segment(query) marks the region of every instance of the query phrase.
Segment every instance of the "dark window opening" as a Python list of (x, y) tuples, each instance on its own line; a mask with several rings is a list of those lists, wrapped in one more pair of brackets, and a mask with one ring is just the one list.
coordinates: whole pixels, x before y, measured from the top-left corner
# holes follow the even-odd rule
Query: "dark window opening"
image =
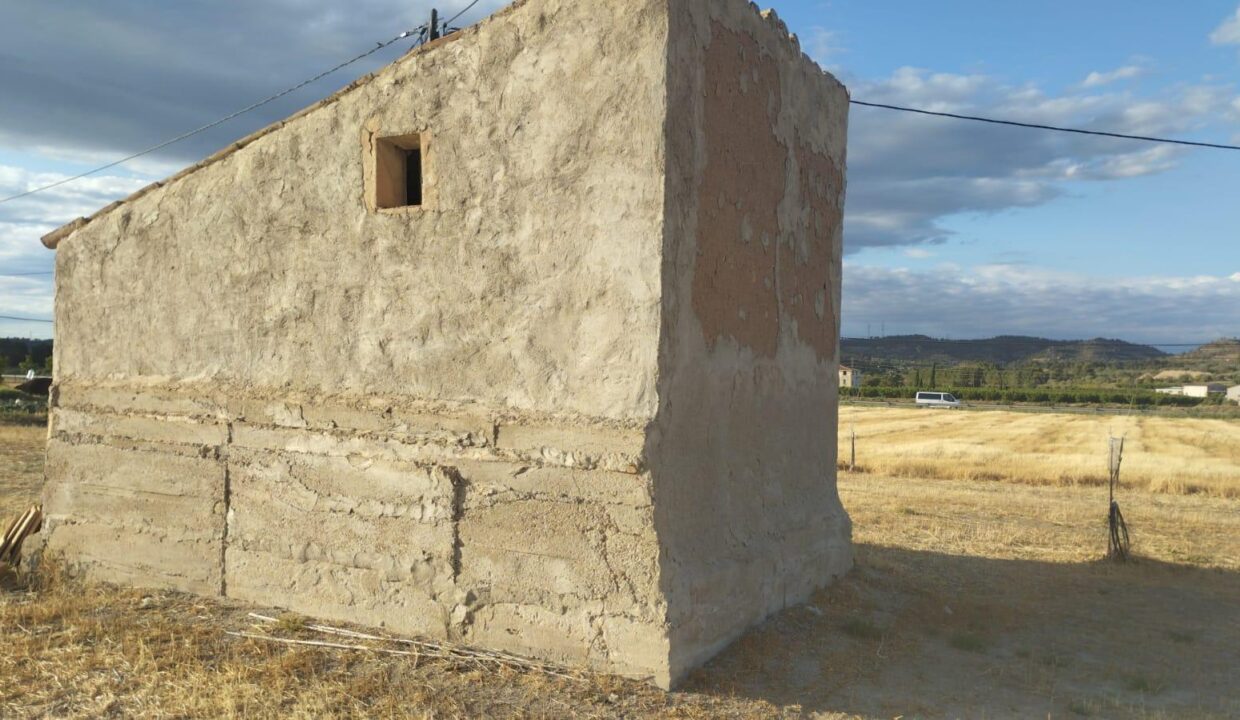
[(405, 164), (405, 182), (406, 200), (405, 205), (418, 206), (422, 205), (422, 157), (421, 148), (406, 151)]
[(424, 191), (423, 151), (420, 134), (411, 134), (376, 139), (374, 177), (375, 205), (381, 209), (422, 206)]

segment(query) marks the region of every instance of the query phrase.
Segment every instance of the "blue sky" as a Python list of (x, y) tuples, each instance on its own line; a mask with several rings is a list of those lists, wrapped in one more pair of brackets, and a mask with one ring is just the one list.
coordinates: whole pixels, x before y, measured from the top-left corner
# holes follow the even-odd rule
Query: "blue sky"
[[(1240, 152), (1190, 149), (995, 127), (855, 107), (851, 117), (844, 296), (844, 334), (921, 333), (952, 338), (1029, 333), (1060, 338), (1104, 336), (1159, 343), (1192, 342), (1240, 332)], [(1240, 11), (1235, 0), (1185, 3), (1051, 0), (1039, 4), (838, 0), (773, 0), (772, 4), (811, 56), (845, 82), (857, 99), (1037, 122), (1240, 144)], [(0, 197), (89, 168), (217, 118), (294, 83), (423, 21), (431, 3), (421, 0), (358, 0), (347, 7), (330, 0), (199, 2), (19, 0), (0, 6)], [(310, 102), (400, 54), (399, 45), (283, 101), (139, 162), (39, 196), (0, 205), (0, 315), (51, 317), (50, 279), (2, 275), (51, 269), (52, 254), (39, 246), (37, 237)], [(0, 335), (48, 336), (51, 326), (0, 321)], [(465, 17), (473, 21), (503, 4), (484, 0)], [(438, 6), (453, 13), (467, 0), (444, 1)]]
[[(1237, 8), (1229, 1), (1183, 4), (1144, 2), (1045, 3), (1036, 8), (1003, 3), (953, 2), (946, 13), (942, 4), (910, 2), (791, 2), (786, 12), (793, 21), (825, 32), (826, 62), (854, 82), (889, 76), (906, 66), (967, 77), (984, 76), (1015, 86), (1032, 85), (1048, 95), (1068, 98), (1120, 92), (1136, 103), (1162, 99), (1188, 87), (1216, 86), (1235, 99), (1240, 75), (1239, 46), (1211, 42), (1209, 36)], [(1240, 212), (1232, 191), (1240, 177), (1240, 160), (1229, 152), (1189, 151), (1168, 171), (1110, 183), (1065, 185), (1063, 199), (1036, 208), (982, 216), (953, 216), (943, 224), (959, 234), (958, 242), (939, 249), (938, 257), (960, 262), (976, 261), (977, 246), (993, 247), (989, 260), (1002, 261), (1011, 253), (1057, 267), (1088, 266), (1114, 276), (1165, 272), (1168, 258), (1163, 249), (1169, 237), (1177, 238), (1176, 272), (1188, 274), (1217, 272), (1220, 263), (1240, 270), (1240, 243), (1231, 242)], [(1204, 122), (1175, 137), (1227, 143), (1240, 136), (1235, 114)], [(853, 124), (864, 123), (882, 110), (857, 109)], [(1005, 131), (1013, 144), (1026, 141), (1026, 130)], [(889, 253), (863, 253), (855, 259), (882, 262)], [(898, 54), (882, 49), (892, 45), (903, 48)], [(1097, 73), (1093, 85), (1084, 86), (1091, 73)], [(1108, 72), (1118, 76), (1106, 83)]]

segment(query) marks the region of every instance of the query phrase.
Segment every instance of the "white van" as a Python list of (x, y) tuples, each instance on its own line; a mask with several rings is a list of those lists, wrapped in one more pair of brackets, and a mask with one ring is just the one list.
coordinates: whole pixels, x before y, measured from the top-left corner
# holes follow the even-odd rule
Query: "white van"
[(950, 393), (936, 392), (916, 392), (915, 405), (927, 407), (956, 408), (961, 407), (961, 402)]

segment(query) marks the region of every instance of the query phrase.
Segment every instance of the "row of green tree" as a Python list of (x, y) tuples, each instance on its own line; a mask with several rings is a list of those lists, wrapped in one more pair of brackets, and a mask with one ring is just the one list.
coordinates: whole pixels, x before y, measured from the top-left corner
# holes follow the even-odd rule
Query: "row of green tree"
[[(1205, 399), (1157, 393), (1147, 390), (1122, 390), (1103, 388), (1009, 388), (937, 387), (933, 391), (951, 392), (957, 399), (968, 401), (1015, 403), (1082, 404), (1101, 404), (1145, 406), (1189, 407), (1202, 404)], [(865, 386), (858, 388), (840, 388), (841, 397), (887, 399), (914, 399), (918, 388), (888, 386)]]
[[(845, 360), (847, 364), (861, 371), (863, 385), (869, 387), (892, 387), (934, 389), (941, 387), (1014, 389), (1033, 388), (1073, 389), (1083, 387), (1095, 388), (1100, 387), (1149, 390), (1168, 383), (1153, 378), (1162, 367), (1158, 364), (1149, 362), (1110, 363), (1085, 361), (1052, 361), (1030, 362), (1005, 366), (991, 363), (971, 363), (951, 365), (934, 363), (928, 364), (873, 360), (849, 362)], [(1233, 366), (1229, 372), (1221, 374), (1218, 379), (1226, 380), (1233, 375), (1240, 381), (1240, 367)]]
[(52, 340), (34, 340), (19, 338), (0, 338), (0, 366), (5, 374), (23, 374), (32, 369), (41, 374), (50, 374), (52, 363)]

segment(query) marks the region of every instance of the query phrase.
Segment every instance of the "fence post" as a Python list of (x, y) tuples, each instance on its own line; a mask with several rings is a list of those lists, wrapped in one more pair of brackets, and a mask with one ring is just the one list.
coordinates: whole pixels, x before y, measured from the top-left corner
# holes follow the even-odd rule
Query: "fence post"
[(1107, 557), (1112, 560), (1122, 562), (1129, 558), (1130, 543), (1129, 533), (1118, 504), (1115, 498), (1115, 494), (1118, 487), (1124, 447), (1124, 437), (1116, 438), (1109, 435), (1109, 487), (1108, 544)]
[(850, 472), (854, 472), (856, 467), (856, 440), (855, 423), (850, 423), (851, 437), (851, 449), (849, 469)]

